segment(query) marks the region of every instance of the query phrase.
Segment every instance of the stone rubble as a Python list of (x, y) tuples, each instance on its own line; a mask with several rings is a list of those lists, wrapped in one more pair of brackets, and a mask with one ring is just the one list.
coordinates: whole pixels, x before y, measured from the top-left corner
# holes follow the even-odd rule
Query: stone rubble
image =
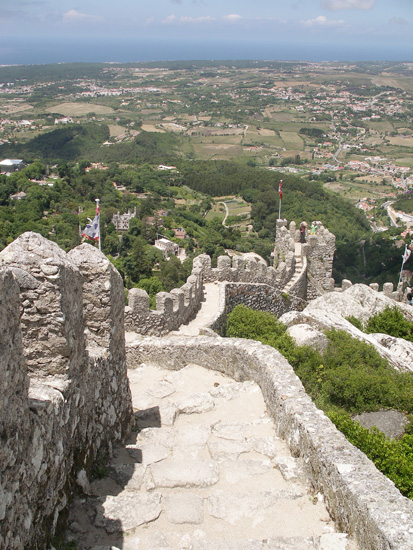
[[(327, 550), (355, 550), (358, 546), (345, 535), (337, 531), (321, 500), (312, 495), (303, 483), (300, 461), (292, 457), (285, 442), (276, 437), (273, 423), (267, 413), (262, 394), (254, 382), (236, 382), (222, 374), (192, 364), (176, 372), (143, 365), (129, 372), (133, 403), (146, 403), (147, 409), (136, 413), (137, 429), (125, 446), (117, 448), (108, 469), (108, 477), (91, 482), (92, 495), (76, 498), (70, 511), (68, 539), (76, 542), (76, 550), (173, 550), (177, 549), (208, 550), (298, 550), (302, 549)], [(178, 411), (172, 422), (168, 412), (171, 408)], [(164, 425), (164, 410), (167, 421)]]

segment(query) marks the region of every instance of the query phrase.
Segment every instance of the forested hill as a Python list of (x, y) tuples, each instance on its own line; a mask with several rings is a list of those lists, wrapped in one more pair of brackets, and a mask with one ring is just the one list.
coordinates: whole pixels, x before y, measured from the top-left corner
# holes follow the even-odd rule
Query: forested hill
[(104, 145), (110, 137), (108, 125), (104, 124), (71, 124), (37, 136), (26, 143), (6, 143), (0, 146), (0, 158), (21, 158), (27, 163), (37, 159), (47, 163), (57, 163), (62, 160), (69, 161), (85, 161), (110, 163), (117, 162), (132, 164), (145, 162), (156, 163), (164, 163), (176, 161), (177, 157), (176, 149), (179, 145), (179, 138), (166, 134), (141, 132), (131, 141), (120, 143), (112, 143)]
[(61, 160), (74, 160), (87, 158), (88, 155), (93, 153), (105, 140), (109, 138), (109, 130), (107, 125), (86, 124), (80, 125), (69, 125), (40, 135), (35, 137), (26, 143), (10, 144), (5, 144), (0, 147), (0, 155), (4, 158), (22, 158), (26, 162), (38, 159), (47, 162), (57, 162)]
[(309, 221), (319, 220), (336, 235), (338, 244), (359, 240), (369, 229), (368, 223), (364, 214), (349, 202), (324, 189), (321, 183), (301, 178), (293, 175), (280, 173), (236, 163), (221, 161), (203, 161), (184, 164), (181, 168), (182, 181), (190, 188), (212, 196), (220, 196), (241, 194), (246, 201), (252, 203), (252, 218), (254, 222), (254, 228), (258, 231), (265, 229), (272, 232), (276, 226), (279, 209), (278, 185), (281, 178), (283, 181), (282, 187), (283, 195), (281, 217), (299, 223), (303, 220)]

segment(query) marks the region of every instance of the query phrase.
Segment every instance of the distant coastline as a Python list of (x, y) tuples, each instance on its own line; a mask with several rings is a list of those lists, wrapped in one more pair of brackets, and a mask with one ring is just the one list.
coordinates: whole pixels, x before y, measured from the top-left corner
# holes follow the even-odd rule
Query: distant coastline
[(327, 61), (413, 61), (413, 51), (408, 51), (405, 47), (395, 44), (392, 49), (367, 44), (362, 48), (358, 45), (347, 44), (305, 43), (288, 43), (245, 41), (166, 40), (144, 39), (126, 39), (122, 40), (104, 39), (30, 37), (5, 37), (0, 37), (0, 66), (32, 64), (46, 64), (68, 62), (122, 62), (192, 60), (229, 60), (297, 60), (314, 62)]

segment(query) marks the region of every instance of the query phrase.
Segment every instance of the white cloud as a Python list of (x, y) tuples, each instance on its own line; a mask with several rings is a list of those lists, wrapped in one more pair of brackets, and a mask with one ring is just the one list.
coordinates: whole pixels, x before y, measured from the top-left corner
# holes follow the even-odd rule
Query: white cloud
[(400, 25), (405, 26), (403, 25), (408, 25), (408, 21), (405, 19), (401, 17), (392, 17), (389, 21), (390, 24), (396, 25)]
[(104, 19), (100, 16), (89, 15), (84, 13), (79, 12), (76, 10), (69, 10), (63, 14), (62, 18), (64, 22), (70, 22), (87, 21), (91, 22), (92, 21), (96, 22), (101, 21)]
[(173, 14), (171, 14), (165, 19), (161, 21), (161, 23), (166, 24), (171, 24), (176, 22), (177, 21), (177, 17)]
[[(165, 19), (160, 22), (163, 24), (181, 24), (179, 23), (188, 24), (194, 24), (205, 23), (215, 21), (215, 18), (208, 16), (193, 17), (189, 16), (184, 16), (178, 17), (172, 14)], [(151, 18), (147, 20), (147, 24), (153, 23), (155, 19)]]
[(361, 10), (369, 10), (373, 8), (375, 4), (375, 0), (322, 0), (322, 6), (326, 9), (333, 11), (348, 9)]
[(318, 16), (318, 17), (311, 19), (301, 21), (301, 24), (307, 27), (331, 27), (340, 26), (344, 24), (346, 22), (343, 20), (330, 20), (328, 19), (324, 16)]
[(226, 21), (232, 21), (230, 22), (238, 21), (244, 18), (241, 16), (237, 14), (230, 14), (225, 16), (222, 18)]
[(215, 21), (215, 18), (210, 16), (202, 16), (194, 18), (194, 17), (187, 16), (183, 16), (181, 17), (180, 17), (179, 21), (183, 23), (202, 23), (206, 22)]

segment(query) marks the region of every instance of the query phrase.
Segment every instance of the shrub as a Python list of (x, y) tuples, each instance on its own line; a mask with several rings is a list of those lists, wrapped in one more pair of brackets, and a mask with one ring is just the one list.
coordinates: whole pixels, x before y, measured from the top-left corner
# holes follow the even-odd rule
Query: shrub
[(387, 306), (382, 312), (371, 317), (367, 323), (365, 331), (368, 333), (384, 333), (399, 338), (403, 338), (409, 341), (413, 341), (413, 323), (409, 322), (403, 315), (399, 308), (395, 307), (391, 308)]
[(390, 440), (381, 432), (375, 427), (368, 429), (364, 428), (358, 423), (350, 419), (348, 416), (330, 412), (329, 416), (338, 429), (343, 433), (350, 442), (366, 454), (367, 457), (371, 459), (382, 473), (392, 480), (403, 495), (409, 498), (413, 499), (413, 435), (405, 435), (399, 440)]
[(350, 323), (361, 331), (364, 331), (364, 328), (362, 323), (360, 320), (353, 316), (348, 316), (350, 317), (346, 317), (346, 320), (350, 322)]
[(286, 355), (294, 349), (294, 344), (293, 340), (286, 332), (286, 326), (275, 318), (271, 313), (252, 310), (243, 305), (237, 305), (228, 316), (226, 332), (226, 336), (230, 337), (247, 338), (256, 340), (273, 347)]

